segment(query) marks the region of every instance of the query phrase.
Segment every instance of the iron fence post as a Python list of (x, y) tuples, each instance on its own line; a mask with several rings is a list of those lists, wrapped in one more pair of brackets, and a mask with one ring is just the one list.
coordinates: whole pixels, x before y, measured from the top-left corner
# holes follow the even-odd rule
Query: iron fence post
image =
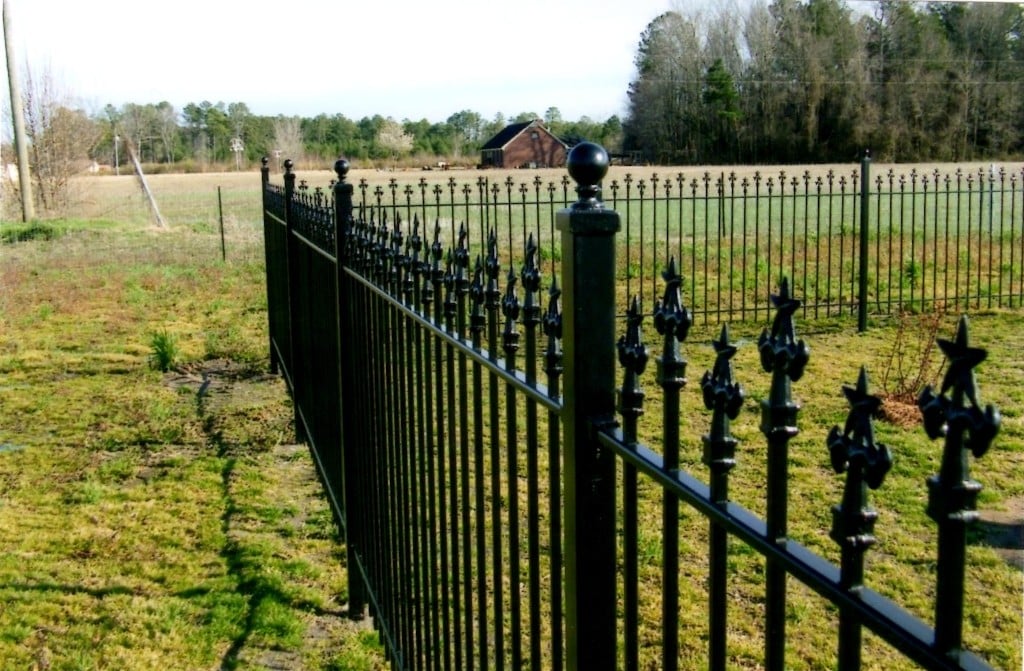
[(561, 234), (562, 253), (564, 378), (563, 414), (565, 486), (566, 604), (567, 661), (569, 671), (615, 669), (616, 663), (615, 461), (613, 452), (599, 448), (597, 430), (614, 422), (615, 392), (615, 237), (620, 228), (619, 214), (605, 209), (600, 199), (600, 183), (608, 169), (608, 155), (601, 146), (585, 142), (573, 148), (567, 159), (568, 171), (578, 185), (579, 201), (556, 213), (556, 225)]
[[(842, 431), (837, 425), (831, 429), (827, 441), (832, 466), (836, 473), (847, 473), (842, 502), (832, 508), (832, 525), (830, 536), (841, 548), (840, 586), (855, 595), (862, 590), (864, 575), (864, 554), (876, 541), (872, 530), (879, 514), (868, 504), (867, 489), (878, 489), (892, 465), (892, 455), (888, 447), (875, 441), (872, 418), (881, 405), (880, 399), (868, 393), (868, 378), (866, 369), (862, 366), (856, 387), (844, 386), (844, 394), (848, 399), (850, 410)], [(862, 623), (847, 609), (840, 606), (838, 671), (857, 671), (862, 668)]]
[[(269, 271), (273, 263), (270, 257), (270, 252), (266, 242), (267, 238), (266, 227), (266, 221), (268, 205), (267, 198), (267, 189), (269, 182), (269, 158), (265, 156), (261, 160), (261, 197), (264, 229), (265, 267)], [(268, 317), (268, 347), (270, 362), (270, 370), (271, 374), (278, 374), (279, 370), (279, 363), (276, 356), (273, 338), (273, 334), (272, 313), (273, 307), (268, 305), (267, 315)]]
[(286, 234), (285, 242), (288, 307), (288, 321), (290, 350), (286, 367), (290, 376), (296, 440), (297, 443), (306, 442), (299, 402), (300, 395), (295, 353), (297, 338), (297, 326), (293, 309), (296, 304), (297, 281), (295, 276), (296, 256), (293, 234), (294, 222), (293, 210), (296, 176), (292, 169), (294, 164), (291, 159), (286, 159), (284, 163), (285, 170), (284, 179), (284, 203)]
[(869, 151), (865, 150), (861, 162), (860, 208), (859, 253), (858, 302), (858, 332), (865, 332), (867, 327), (868, 289), (868, 255), (869, 233), (868, 229), (869, 221), (868, 210), (870, 185), (869, 181), (871, 160)]
[(365, 587), (359, 565), (358, 550), (362, 540), (359, 525), (359, 515), (354, 513), (361, 502), (357, 500), (356, 489), (348, 477), (356, 475), (356, 464), (355, 445), (346, 445), (346, 437), (354, 435), (350, 421), (352, 409), (346, 406), (346, 399), (355, 398), (352, 383), (357, 373), (352, 357), (355, 353), (349, 329), (351, 323), (345, 269), (353, 209), (352, 202), (353, 186), (345, 181), (350, 165), (346, 159), (340, 159), (333, 165), (338, 178), (333, 187), (334, 203), (336, 291), (338, 303), (336, 311), (336, 335), (338, 339), (339, 389), (339, 447), (341, 451), (341, 476), (344, 525), (348, 587), (348, 614), (351, 619), (362, 619), (366, 603)]
[[(741, 386), (734, 381), (731, 360), (738, 348), (730, 343), (728, 325), (723, 325), (719, 339), (712, 342), (716, 355), (712, 370), (706, 372), (700, 382), (705, 407), (713, 411), (710, 431), (702, 437), (703, 449), (703, 463), (710, 468), (709, 493), (714, 504), (724, 507), (728, 502), (729, 472), (736, 466), (735, 453), (738, 440), (731, 435), (730, 422), (737, 417), (742, 408), (745, 396)], [(709, 645), (708, 668), (713, 671), (727, 669), (727, 606), (729, 598), (727, 592), (728, 570), (728, 533), (719, 525), (712, 523), (709, 530)]]

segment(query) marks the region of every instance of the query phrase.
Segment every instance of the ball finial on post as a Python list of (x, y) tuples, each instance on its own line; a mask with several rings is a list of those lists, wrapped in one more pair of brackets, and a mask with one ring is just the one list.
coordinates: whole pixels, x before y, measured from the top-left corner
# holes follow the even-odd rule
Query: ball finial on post
[(577, 184), (578, 202), (572, 205), (572, 209), (576, 210), (585, 209), (601, 209), (603, 205), (600, 199), (601, 187), (601, 182), (607, 173), (609, 164), (609, 158), (607, 152), (601, 145), (591, 142), (581, 142), (571, 149), (567, 158), (567, 168), (570, 175)]
[(337, 175), (339, 184), (345, 182), (348, 173), (350, 169), (350, 164), (348, 160), (344, 158), (339, 158), (334, 164), (334, 170)]

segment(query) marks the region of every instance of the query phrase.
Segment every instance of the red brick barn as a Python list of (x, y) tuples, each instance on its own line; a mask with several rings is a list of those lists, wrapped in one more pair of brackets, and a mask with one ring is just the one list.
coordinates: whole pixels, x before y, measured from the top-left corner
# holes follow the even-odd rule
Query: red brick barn
[(506, 127), (489, 140), (481, 149), (481, 163), (482, 167), (507, 168), (523, 168), (560, 167), (565, 165), (568, 146), (544, 127), (540, 119), (529, 122), (512, 124)]

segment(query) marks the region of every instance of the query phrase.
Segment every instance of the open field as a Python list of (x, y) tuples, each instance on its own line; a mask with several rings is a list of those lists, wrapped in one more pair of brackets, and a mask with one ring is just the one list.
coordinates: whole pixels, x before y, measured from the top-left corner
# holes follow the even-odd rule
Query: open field
[[(767, 288), (786, 274), (813, 316), (855, 313), (861, 200), (854, 176), (860, 163), (845, 164), (800, 166), (610, 167), (603, 196), (623, 216), (619, 273), (629, 294), (639, 293), (644, 306), (652, 304), (669, 254), (679, 258), (686, 297), (703, 323), (726, 317), (757, 320), (768, 315)], [(1024, 300), (1024, 162), (993, 164), (872, 164), (869, 209), (869, 261), (867, 272), (869, 311), (882, 314), (937, 305), (981, 307), (1016, 306)], [(430, 238), (437, 223), (445, 249), (455, 242), (458, 226), (466, 222), (471, 260), (481, 251), (487, 227), (497, 227), (503, 265), (521, 266), (526, 235), (536, 234), (542, 259), (557, 261), (553, 213), (576, 197), (565, 169), (523, 170), (378, 171), (355, 168), (348, 174), (359, 202), (380, 203), (389, 221), (420, 219), (422, 236)], [(253, 170), (227, 173), (153, 175), (148, 180), (168, 224), (216, 231), (222, 222), (228, 234), (258, 233), (247, 223), (260, 220), (259, 172)], [(114, 220), (144, 225), (154, 220), (132, 175), (81, 177), (72, 184), (73, 218)], [(311, 188), (327, 188), (334, 173), (324, 170), (296, 173)], [(480, 206), (482, 182), (487, 191), (488, 207)], [(761, 184), (742, 183), (760, 171)], [(6, 199), (6, 218), (11, 220), (13, 199)], [(281, 184), (281, 173), (272, 172), (271, 182)], [(721, 197), (716, 184), (725, 174)], [(904, 200), (902, 190), (914, 195)], [(786, 187), (779, 185), (784, 171)]]
[[(226, 217), (240, 217), (259, 212), (259, 169), (236, 172), (150, 175), (147, 179), (164, 217), (172, 224), (186, 224), (198, 221), (216, 224), (218, 212), (217, 189), (221, 187)], [(73, 181), (71, 199), (75, 207), (63, 216), (79, 219), (107, 219), (145, 223), (152, 219), (135, 177), (131, 175), (81, 176)], [(614, 180), (622, 183), (628, 173), (634, 180), (650, 180), (653, 175), (675, 179), (681, 173), (689, 183), (707, 173), (713, 178), (732, 173), (740, 180), (753, 177), (759, 171), (763, 177), (778, 178), (781, 171), (790, 179), (808, 173), (812, 179), (829, 173), (849, 179), (861, 167), (857, 161), (844, 164), (826, 164), (797, 166), (611, 166), (605, 182), (607, 188)], [(555, 184), (561, 190), (563, 178), (567, 176), (565, 169), (511, 170), (487, 170), (455, 169), (448, 171), (399, 170), (395, 171), (360, 169), (356, 164), (349, 174), (349, 182), (357, 186), (362, 180), (372, 189), (394, 180), (402, 184), (417, 184), (421, 179), (431, 184), (446, 185), (450, 179), (474, 184), (481, 176), (494, 184), (503, 184), (510, 178), (516, 183), (532, 184), (539, 178), (544, 185)], [(1024, 161), (995, 163), (979, 162), (968, 163), (872, 164), (872, 176), (885, 175), (889, 169), (901, 174), (914, 170), (921, 175), (930, 175), (935, 169), (944, 173), (961, 167), (965, 174), (1002, 168), (1009, 174), (1020, 174)], [(320, 170), (296, 170), (296, 174), (312, 187), (326, 187), (335, 176), (329, 163)], [(6, 190), (3, 220), (10, 221), (17, 218), (16, 199)], [(281, 173), (272, 172), (271, 180), (280, 183)], [(574, 195), (570, 184), (569, 195)]]

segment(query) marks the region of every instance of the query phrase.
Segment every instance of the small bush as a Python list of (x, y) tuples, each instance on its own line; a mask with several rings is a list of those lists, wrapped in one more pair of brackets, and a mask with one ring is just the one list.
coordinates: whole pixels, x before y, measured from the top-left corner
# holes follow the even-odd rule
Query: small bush
[(941, 355), (936, 350), (936, 339), (945, 321), (946, 315), (944, 306), (939, 305), (933, 311), (916, 314), (905, 309), (899, 313), (896, 335), (885, 366), (881, 382), (884, 398), (910, 405), (916, 404), (917, 397), (925, 386), (936, 382), (943, 361)]

